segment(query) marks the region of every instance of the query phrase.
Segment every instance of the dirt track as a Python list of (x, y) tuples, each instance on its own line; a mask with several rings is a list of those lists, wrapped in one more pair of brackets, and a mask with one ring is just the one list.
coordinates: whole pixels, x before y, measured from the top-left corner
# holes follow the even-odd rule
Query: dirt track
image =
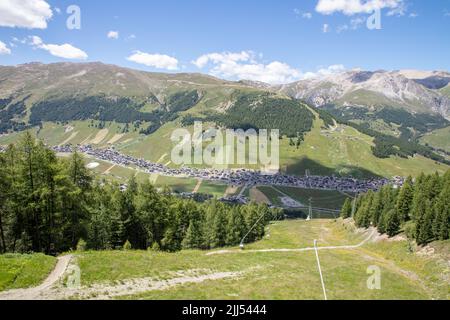
[(16, 289), (7, 291), (0, 293), (0, 300), (39, 300), (41, 295), (50, 289), (58, 280), (62, 278), (72, 258), (71, 254), (65, 256), (59, 257), (56, 266), (47, 278), (42, 284), (38, 286), (33, 288), (23, 289)]

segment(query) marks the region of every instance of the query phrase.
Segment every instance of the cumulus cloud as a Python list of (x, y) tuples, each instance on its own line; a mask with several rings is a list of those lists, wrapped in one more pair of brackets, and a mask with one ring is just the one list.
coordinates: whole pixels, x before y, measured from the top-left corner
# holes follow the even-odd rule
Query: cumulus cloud
[(297, 17), (300, 17), (304, 19), (312, 19), (312, 13), (308, 12), (303, 12), (300, 10), (296, 8), (295, 10), (294, 8), (294, 12)]
[(8, 48), (6, 44), (1, 41), (0, 42), (0, 55), (2, 55), (11, 54), (11, 50)]
[(228, 64), (247, 61), (254, 62), (254, 53), (251, 51), (243, 51), (236, 53), (229, 52), (217, 53), (212, 53), (203, 55), (198, 58), (194, 61), (191, 62), (199, 68), (203, 68), (209, 63), (211, 62), (215, 64), (224, 63)]
[(322, 77), (334, 74), (342, 73), (346, 70), (343, 64), (336, 64), (325, 68), (321, 68), (315, 72), (308, 72), (304, 74), (302, 78), (305, 79), (319, 78)]
[(66, 59), (81, 60), (85, 60), (89, 57), (85, 52), (69, 44), (55, 45), (57, 44), (45, 44), (40, 37), (36, 36), (31, 36), (31, 44), (36, 48), (42, 49), (48, 51), (51, 55), (62, 58)]
[(200, 69), (205, 69), (210, 74), (214, 76), (231, 80), (246, 80), (259, 81), (271, 84), (283, 84), (300, 80), (305, 79), (315, 78), (342, 72), (346, 70), (344, 66), (340, 64), (333, 65), (325, 68), (321, 68), (314, 72), (310, 72), (304, 73), (298, 69), (292, 67), (285, 63), (278, 61), (274, 61), (266, 64), (258, 61), (262, 58), (262, 54), (257, 55), (252, 51), (244, 51), (240, 52), (233, 52), (211, 53), (203, 55), (191, 62)]
[(107, 38), (112, 39), (118, 39), (119, 37), (119, 32), (117, 31), (109, 31), (107, 35)]
[(316, 6), (316, 11), (322, 14), (328, 15), (332, 14), (336, 12), (340, 12), (346, 15), (351, 15), (364, 13), (368, 14), (373, 12), (374, 10), (383, 9), (390, 9), (388, 15), (399, 15), (403, 14), (405, 9), (404, 0), (366, 0), (368, 1), (360, 0), (319, 0)]
[(0, 0), (0, 26), (7, 27), (15, 27), (33, 29), (47, 29), (47, 21), (51, 19), (53, 15), (50, 5), (44, 0)]
[(346, 24), (337, 27), (337, 33), (340, 33), (344, 31), (351, 30), (356, 30), (360, 28), (366, 21), (366, 19), (362, 17), (357, 17), (355, 18), (350, 20), (349, 26), (348, 24)]
[[(240, 52), (234, 52), (212, 53), (206, 54), (201, 56), (191, 63), (201, 69), (208, 67), (210, 74), (215, 76), (233, 80), (248, 80), (259, 81), (274, 84), (280, 84), (295, 81), (301, 79), (301, 72), (285, 63), (275, 61), (265, 64), (257, 61), (255, 53), (251, 51), (244, 51)], [(259, 54), (258, 58), (262, 57)]]
[(329, 29), (329, 25), (327, 24), (323, 24), (322, 28), (322, 32), (324, 33), (328, 33), (330, 28)]
[(167, 55), (159, 54), (153, 54), (137, 51), (126, 59), (139, 64), (142, 64), (146, 66), (169, 70), (171, 71), (178, 70), (178, 60), (175, 58)]

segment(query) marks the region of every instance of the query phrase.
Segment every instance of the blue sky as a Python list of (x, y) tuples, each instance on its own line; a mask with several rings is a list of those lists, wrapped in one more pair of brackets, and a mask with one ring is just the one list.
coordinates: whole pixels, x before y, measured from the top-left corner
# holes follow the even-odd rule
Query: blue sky
[[(48, 0), (0, 0), (0, 65), (11, 65), (35, 61), (45, 62), (76, 61), (98, 61), (150, 71), (171, 72), (204, 72), (231, 79), (248, 78), (276, 83), (286, 82), (318, 74), (356, 68), (371, 70), (384, 69), (409, 69), (450, 70), (450, 0), (338, 0), (286, 0), (282, 1), (256, 0), (189, 0), (146, 1), (142, 0), (77, 0), (64, 1)], [(66, 10), (70, 5), (77, 5), (81, 10), (81, 30), (69, 30), (66, 26), (67, 15)], [(366, 26), (366, 19), (371, 16), (373, 3), (381, 4), (381, 30), (369, 30)], [(19, 11), (12, 6), (22, 6)], [(23, 12), (23, 16), (17, 16), (18, 11)]]

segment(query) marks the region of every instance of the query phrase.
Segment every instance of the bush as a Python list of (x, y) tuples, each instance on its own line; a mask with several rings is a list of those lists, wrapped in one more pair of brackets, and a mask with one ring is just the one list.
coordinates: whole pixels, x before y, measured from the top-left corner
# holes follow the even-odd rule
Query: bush
[(160, 251), (160, 247), (158, 243), (156, 242), (152, 245), (151, 250), (154, 251)]
[(81, 252), (86, 251), (87, 245), (86, 241), (82, 239), (80, 239), (77, 244), (76, 250)]
[(416, 230), (416, 226), (415, 222), (411, 221), (409, 221), (405, 223), (404, 227), (404, 231), (408, 239), (415, 239)]
[(132, 249), (132, 247), (131, 243), (127, 240), (123, 246), (123, 250), (128, 251)]

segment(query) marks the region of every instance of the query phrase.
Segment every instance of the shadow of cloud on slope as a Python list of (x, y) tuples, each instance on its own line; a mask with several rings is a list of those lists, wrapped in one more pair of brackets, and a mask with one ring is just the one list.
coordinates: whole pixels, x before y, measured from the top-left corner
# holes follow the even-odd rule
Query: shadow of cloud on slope
[(304, 157), (296, 162), (288, 165), (286, 169), (286, 174), (298, 175), (302, 176), (306, 174), (306, 171), (309, 171), (309, 175), (314, 175), (329, 176), (334, 175), (347, 177), (351, 177), (360, 179), (377, 178), (381, 178), (383, 177), (371, 171), (364, 168), (355, 166), (347, 165), (342, 165), (334, 168), (325, 166), (307, 157)]

